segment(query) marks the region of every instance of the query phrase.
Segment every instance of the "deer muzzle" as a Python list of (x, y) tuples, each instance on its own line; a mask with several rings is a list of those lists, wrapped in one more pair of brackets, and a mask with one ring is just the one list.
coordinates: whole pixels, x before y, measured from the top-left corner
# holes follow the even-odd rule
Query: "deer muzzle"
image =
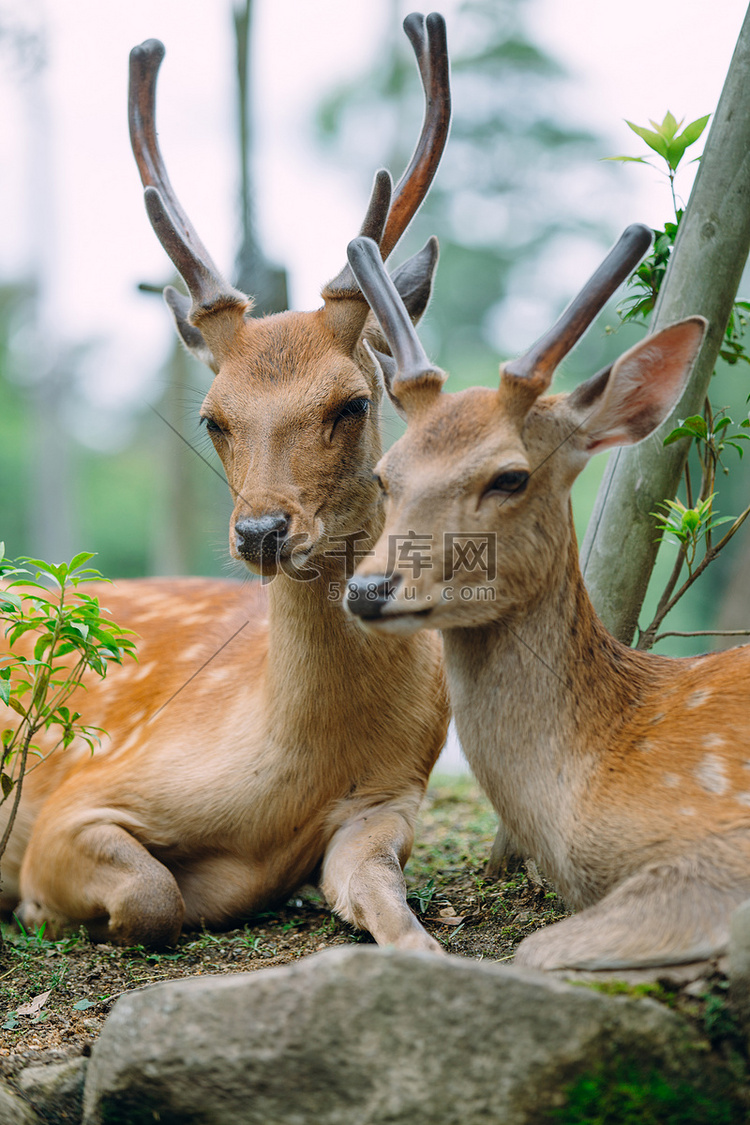
[(355, 575), (349, 582), (347, 587), (346, 608), (353, 614), (361, 619), (370, 620), (379, 618), (387, 605), (395, 598), (398, 587), (402, 580), (400, 575), (387, 576), (383, 575)]
[(235, 546), (238, 556), (251, 565), (262, 570), (277, 565), (288, 538), (290, 527), (290, 518), (286, 513), (278, 512), (256, 517), (245, 517), (235, 522), (234, 530)]

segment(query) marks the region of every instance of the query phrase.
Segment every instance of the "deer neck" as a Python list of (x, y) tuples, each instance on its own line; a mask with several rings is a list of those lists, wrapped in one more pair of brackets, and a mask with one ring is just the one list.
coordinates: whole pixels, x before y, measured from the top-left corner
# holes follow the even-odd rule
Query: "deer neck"
[(601, 765), (618, 723), (622, 723), (647, 689), (652, 669), (646, 672), (644, 656), (620, 644), (600, 623), (587, 594), (579, 567), (577, 545), (571, 526), (566, 563), (534, 604), (511, 617), (481, 627), (445, 630), (444, 643), (447, 677), (459, 736), (470, 765), (519, 845), (544, 863), (551, 876), (564, 884), (563, 857), (574, 829), (577, 803)]
[[(331, 752), (342, 739), (351, 748), (353, 730), (368, 730), (368, 713), (374, 730), (390, 705), (399, 710), (399, 695), (409, 691), (409, 681), (427, 680), (433, 673), (418, 656), (425, 648), (435, 648), (426, 637), (399, 638), (374, 636), (365, 632), (342, 607), (341, 600), (346, 591), (347, 571), (340, 559), (316, 564), (318, 575), (308, 581), (297, 581), (279, 573), (269, 585), (269, 647), (266, 682), (266, 700), (276, 731), (283, 727), (285, 744), (309, 745), (311, 739), (322, 738)], [(379, 536), (380, 526), (367, 527), (368, 538), (357, 540), (357, 551), (372, 549)], [(390, 693), (384, 689), (384, 675), (394, 675), (394, 660), (398, 669), (399, 692)]]

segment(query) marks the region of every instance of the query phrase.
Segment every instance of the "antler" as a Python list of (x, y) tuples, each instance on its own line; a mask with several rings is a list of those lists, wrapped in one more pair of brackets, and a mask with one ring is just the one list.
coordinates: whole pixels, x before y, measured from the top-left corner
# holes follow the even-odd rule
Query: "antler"
[(396, 379), (401, 384), (426, 378), (437, 381), (441, 386), (446, 376), (440, 369), (430, 364), (403, 301), (385, 267), (380, 250), (373, 239), (360, 236), (350, 242), (347, 251), (349, 263), (362, 292), (376, 316), (389, 344), (396, 366)]
[[(165, 54), (165, 48), (159, 40), (150, 39), (132, 49), (130, 54), (129, 121), (131, 143), (143, 185), (146, 208), (153, 227), (164, 249), (185, 281), (192, 297), (193, 305), (205, 311), (216, 311), (223, 307), (246, 307), (247, 299), (225, 281), (186, 215), (170, 183), (156, 136), (155, 113), (155, 94), (158, 71)], [(169, 295), (177, 298), (181, 297), (172, 290)], [(176, 304), (183, 309), (184, 298)]]
[(382, 258), (386, 260), (408, 226), (425, 197), (435, 175), (448, 138), (451, 114), (450, 74), (445, 20), (439, 13), (430, 13), (425, 20), (419, 13), (411, 13), (404, 21), (403, 27), (415, 53), (425, 94), (425, 113), (421, 133), (410, 162), (395, 189), (384, 234), (380, 243)]
[(505, 365), (503, 369), (503, 381), (517, 381), (526, 385), (537, 395), (549, 387), (555, 369), (564, 356), (571, 350), (620, 284), (634, 268), (646, 252), (651, 243), (652, 233), (648, 227), (634, 223), (626, 229), (600, 266), (550, 330), (537, 341), (527, 353)]
[[(439, 13), (430, 13), (425, 19), (420, 13), (411, 13), (404, 21), (404, 29), (415, 53), (425, 96), (425, 109), (421, 133), (410, 161), (396, 187), (391, 200), (389, 173), (382, 171), (377, 174), (366, 217), (360, 232), (360, 237), (368, 237), (379, 245), (382, 258), (386, 260), (403, 234), (425, 198), (437, 170), (448, 138), (451, 114), (450, 76), (445, 20)], [(352, 296), (357, 293), (350, 267), (345, 266), (339, 275), (323, 289), (324, 298)]]

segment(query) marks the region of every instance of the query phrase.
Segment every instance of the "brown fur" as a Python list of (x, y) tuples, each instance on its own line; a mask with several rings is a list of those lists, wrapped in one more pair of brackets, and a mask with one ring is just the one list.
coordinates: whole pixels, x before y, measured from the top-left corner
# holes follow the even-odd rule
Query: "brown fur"
[[(480, 389), (431, 398), (418, 409), (407, 407), (408, 432), (377, 465), (388, 497), (384, 537), (358, 573), (371, 580), (386, 572), (388, 537), (430, 533), (439, 553), (444, 532), (497, 536), (497, 574), (490, 579), (466, 568), (435, 565), (416, 578), (407, 566), (396, 566), (397, 594), (368, 625), (371, 631), (405, 636), (426, 628), (442, 629), (451, 698), (464, 751), (516, 845), (539, 862), (578, 914), (527, 938), (519, 949), (518, 962), (538, 967), (608, 969), (696, 960), (725, 951), (731, 913), (750, 893), (750, 646), (696, 658), (671, 659), (630, 650), (610, 636), (595, 615), (581, 578), (569, 501), (570, 485), (593, 451), (643, 437), (643, 418), (657, 426), (678, 398), (702, 337), (704, 323), (694, 317), (639, 344), (616, 363), (611, 373), (571, 394), (530, 400), (526, 389), (504, 379), (498, 392)], [(491, 485), (504, 472), (525, 469), (531, 473), (523, 492), (493, 492)], [(461, 597), (489, 587), (492, 597)]]
[[(246, 557), (248, 566), (272, 580), (267, 591), (207, 581), (147, 581), (121, 584), (104, 596), (119, 623), (138, 632), (140, 665), (114, 669), (74, 705), (109, 734), (92, 759), (81, 746), (53, 755), (29, 775), (3, 870), (2, 908), (15, 908), (26, 926), (48, 925), (48, 933), (84, 923), (94, 936), (127, 944), (174, 942), (183, 925), (228, 926), (317, 877), (331, 908), (384, 944), (439, 950), (408, 907), (402, 870), (412, 845), (417, 809), (447, 730), (448, 707), (438, 638), (374, 638), (365, 636), (340, 608), (346, 580), (344, 535), (364, 551), (379, 535), (383, 514), (371, 472), (381, 452), (378, 418), (382, 384), (364, 345), (384, 346), (364, 299), (346, 270), (325, 290), (322, 310), (249, 319), (252, 302), (224, 283), (175, 198), (155, 140), (154, 89), (164, 47), (150, 40), (131, 53), (130, 131), (153, 227), (191, 290), (192, 303), (169, 287), (164, 293), (186, 345), (217, 374), (202, 408), (235, 501), (229, 532), (230, 552), (241, 558), (237, 522), (289, 516), (279, 558)], [(447, 138), (450, 104), (444, 21), (434, 14), (405, 21), (425, 86), (427, 114), (414, 158), (396, 190), (390, 214), (390, 177), (380, 172), (364, 228), (382, 239), (386, 258), (426, 195)], [(417, 320), (429, 299), (438, 246), (433, 240), (393, 276)], [(367, 399), (368, 412), (343, 410), (352, 399)]]
[[(343, 564), (326, 553), (343, 550), (333, 537), (364, 531), (366, 543), (376, 539), (382, 518), (371, 471), (380, 453), (378, 422), (379, 385), (372, 370), (340, 351), (321, 313), (291, 314), (243, 323), (203, 406), (225, 429), (215, 440), (235, 499), (234, 517), (282, 508), (292, 513), (292, 533), (304, 538), (305, 564), (297, 578), (279, 571), (266, 589), (198, 580), (143, 580), (102, 592), (117, 621), (139, 633), (139, 665), (115, 668), (80, 701), (87, 720), (109, 733), (93, 759), (80, 747), (56, 754), (28, 776), (19, 819), (3, 867), (5, 910), (19, 906), (25, 924), (59, 929), (85, 922), (96, 936), (125, 943), (173, 941), (183, 924), (225, 926), (288, 894), (303, 881), (320, 876), (327, 899), (344, 918), (371, 931), (377, 940), (434, 949), (435, 945), (407, 908), (401, 867), (411, 848), (416, 811), (447, 728), (447, 708), (439, 648), (432, 638), (370, 638), (342, 613), (338, 596), (345, 586)], [(349, 397), (362, 395), (372, 400), (369, 416), (335, 420), (336, 412)], [(242, 632), (185, 687), (186, 681), (244, 624)]]

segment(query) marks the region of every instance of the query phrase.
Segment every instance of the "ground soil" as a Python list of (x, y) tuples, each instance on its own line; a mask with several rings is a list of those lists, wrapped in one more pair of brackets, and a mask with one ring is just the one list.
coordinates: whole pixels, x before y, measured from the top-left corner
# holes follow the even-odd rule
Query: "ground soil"
[[(211, 973), (243, 972), (281, 965), (332, 946), (372, 940), (331, 916), (315, 888), (305, 888), (273, 912), (262, 914), (243, 927), (224, 933), (184, 933), (176, 948), (156, 953), (140, 947), (126, 948), (91, 944), (82, 932), (55, 943), (4, 925), (0, 964), (0, 1076), (12, 1074), (33, 1061), (88, 1053), (116, 999), (123, 993), (160, 981)], [(415, 848), (406, 870), (411, 905), (430, 933), (452, 953), (499, 963), (509, 962), (518, 943), (530, 932), (565, 915), (564, 905), (532, 864), (520, 864), (497, 880), (487, 879), (484, 869), (498, 822), (473, 778), (434, 778), (422, 810)], [(636, 986), (634, 991), (651, 995), (688, 1014), (723, 1049), (737, 1054), (740, 1038), (726, 1006), (726, 980), (716, 973), (686, 989), (667, 981)], [(630, 986), (617, 983), (607, 990), (626, 991)]]

